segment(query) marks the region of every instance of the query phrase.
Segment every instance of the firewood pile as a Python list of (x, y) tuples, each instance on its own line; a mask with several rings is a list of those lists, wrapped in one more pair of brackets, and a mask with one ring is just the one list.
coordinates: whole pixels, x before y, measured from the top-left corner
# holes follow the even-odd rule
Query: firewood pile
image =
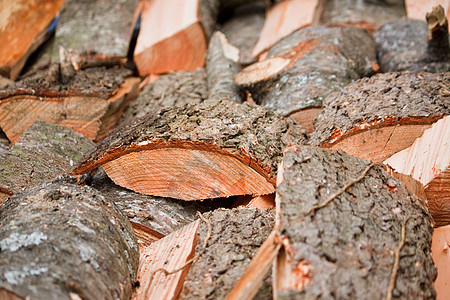
[(444, 0), (262, 0), (0, 0), (0, 299), (448, 299), (450, 288), (450, 41), (448, 25), (450, 3)]

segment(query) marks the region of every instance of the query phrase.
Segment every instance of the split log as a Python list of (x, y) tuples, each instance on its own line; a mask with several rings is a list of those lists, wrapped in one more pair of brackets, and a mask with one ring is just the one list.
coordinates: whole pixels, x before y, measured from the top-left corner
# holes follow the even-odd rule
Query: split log
[(447, 0), (430, 0), (426, 1), (416, 0), (405, 0), (406, 11), (407, 13), (407, 17), (413, 19), (424, 20), (426, 17), (426, 13), (432, 10), (433, 7), (440, 5), (445, 9), (447, 19), (450, 19), (450, 2)]
[(341, 93), (334, 93), (325, 99), (322, 112), (315, 120), (315, 130), (311, 135), (311, 144), (344, 151), (352, 155), (377, 162), (381, 162), (396, 153), (408, 147), (434, 123), (449, 113), (449, 93), (447, 88), (450, 82), (450, 74), (414, 73), (404, 72), (406, 73), (393, 73), (379, 74), (371, 78), (364, 78), (346, 86)]
[[(211, 236), (207, 236), (207, 224), (201, 223), (198, 231), (199, 239), (195, 248), (195, 254), (200, 253), (203, 248), (203, 243), (207, 243), (205, 249), (197, 261), (192, 264), (186, 277), (182, 291), (179, 299), (223, 299), (230, 292), (244, 272), (251, 259), (270, 233), (274, 224), (274, 210), (240, 209), (227, 210), (222, 209), (203, 215), (211, 223), (212, 231)], [(271, 287), (269, 282), (265, 282), (258, 292), (256, 299), (271, 298)], [(269, 281), (271, 277), (265, 276)]]
[(365, 29), (370, 33), (372, 33), (387, 22), (392, 22), (403, 18), (406, 14), (404, 2), (403, 0), (386, 1), (387, 0), (368, 0), (364, 1), (344, 0), (327, 0), (323, 11), (322, 22), (331, 26), (337, 26), (348, 25), (357, 26)]
[(208, 39), (214, 29), (219, 8), (219, 4), (217, 0), (191, 0), (187, 1), (169, 0), (142, 0), (138, 8), (136, 14), (140, 15), (140, 30), (134, 53), (134, 59), (140, 75), (147, 75), (151, 73), (165, 73), (178, 70), (191, 71), (204, 66)]
[(283, 1), (276, 4), (267, 11), (265, 22), (259, 39), (253, 50), (253, 56), (257, 57), (264, 51), (270, 48), (281, 39), (301, 28), (312, 25), (318, 25), (320, 20), (325, 0), (290, 0), (288, 1)]
[(440, 6), (434, 8), (427, 16), (428, 25), (425, 21), (408, 19), (386, 24), (373, 34), (377, 45), (377, 54), (382, 72), (405, 71), (407, 70), (416, 72), (423, 71), (435, 73), (448, 72), (450, 69), (450, 36), (448, 33), (448, 21), (445, 17), (443, 8)]
[(53, 180), (58, 176), (68, 173), (83, 154), (93, 147), (93, 143), (83, 136), (63, 126), (46, 123), (41, 121), (36, 121), (24, 134), (11, 150), (5, 153), (4, 157), (0, 159), (0, 202), (24, 188), (31, 185)]
[(52, 0), (36, 0), (30, 1), (20, 0), (16, 1), (2, 0), (0, 4), (2, 15), (0, 23), (0, 42), (2, 46), (0, 48), (0, 75), (7, 77), (13, 80), (17, 78), (30, 55), (44, 42), (53, 34), (58, 20), (58, 14), (65, 0), (50, 1)]
[(124, 115), (120, 122), (121, 125), (129, 123), (150, 113), (155, 113), (163, 108), (167, 108), (177, 106), (181, 106), (193, 102), (198, 103), (202, 102), (208, 98), (207, 79), (205, 70), (200, 68), (195, 71), (189, 72), (180, 71), (162, 75), (153, 82), (148, 84), (139, 95), (129, 106), (125, 111)]
[(448, 279), (450, 278), (450, 249), (449, 251), (450, 243), (450, 225), (447, 226), (436, 228), (433, 233), (432, 250), (433, 259), (436, 265), (438, 273), (435, 283), (435, 285), (437, 300), (445, 300), (448, 296), (450, 292), (450, 287), (448, 283)]
[(239, 49), (240, 57), (238, 62), (242, 65), (248, 65), (257, 61), (252, 54), (253, 49), (258, 40), (264, 24), (265, 16), (265, 7), (264, 2), (260, 1), (251, 5), (247, 5), (239, 8), (234, 11), (230, 19), (225, 22), (220, 28), (221, 32), (223, 32), (230, 43)]
[(249, 208), (268, 209), (274, 207), (275, 207), (275, 194), (268, 194), (270, 195), (255, 196), (257, 197), (247, 196), (238, 196), (236, 200), (233, 202), (232, 207), (235, 208), (237, 207), (242, 208)]
[(284, 118), (261, 107), (247, 103), (239, 104), (229, 101), (206, 101), (199, 104), (188, 104), (182, 107), (173, 107), (145, 117), (114, 131), (105, 139), (98, 144), (97, 148), (87, 154), (74, 170), (72, 174), (83, 174), (101, 166), (112, 180), (117, 184), (140, 193), (186, 200), (196, 200), (243, 195), (263, 195), (273, 193), (277, 164), (281, 159), (282, 151), (286, 145), (306, 142), (303, 128), (292, 121)]
[(277, 226), (283, 234), (283, 246), (274, 267), (274, 293), (280, 299), (296, 299), (303, 298), (326, 299), (330, 298), (383, 299), (399, 298), (404, 299), (435, 297), (433, 282), (436, 277), (436, 271), (431, 255), (431, 240), (432, 236), (431, 217), (413, 194), (406, 189), (404, 185), (387, 174), (381, 167), (364, 160), (336, 151), (312, 147), (296, 147), (287, 148), (279, 171), (280, 183), (277, 187)]
[(374, 73), (372, 64), (376, 59), (373, 39), (366, 31), (356, 27), (334, 28), (320, 26), (305, 28), (293, 33), (279, 42), (269, 51), (266, 59), (260, 62), (249, 66), (236, 75), (235, 79), (238, 84), (250, 92), (255, 102), (283, 115), (291, 116), (306, 128), (308, 133), (313, 130), (313, 121), (320, 111), (323, 98), (333, 91), (338, 91), (352, 81)]
[(16, 142), (25, 130), (31, 126), (36, 120), (40, 120), (66, 126), (84, 135), (92, 140), (98, 140), (104, 137), (117, 123), (127, 105), (136, 95), (139, 78), (126, 78), (131, 72), (123, 68), (112, 68), (100, 67), (84, 69), (73, 73), (73, 77), (67, 77), (65, 82), (62, 77), (63, 71), (59, 64), (55, 64), (43, 71), (37, 72), (22, 80), (0, 90), (0, 126), (11, 142)]
[(206, 54), (206, 67), (208, 78), (208, 99), (217, 101), (224, 100), (229, 100), (239, 103), (243, 102), (240, 94), (240, 90), (234, 81), (234, 76), (240, 71), (239, 58), (239, 50), (228, 42), (225, 36), (220, 32), (215, 32), (210, 39), (208, 50)]
[(130, 224), (109, 199), (105, 198), (91, 188), (65, 183), (46, 183), (28, 188), (5, 201), (0, 210), (0, 287), (9, 293), (13, 293), (23, 299), (129, 299), (138, 266), (138, 250), (135, 237)]
[(450, 145), (450, 116), (446, 116), (438, 121), (425, 131), (421, 137), (417, 139), (410, 147), (398, 152), (383, 162), (390, 166), (396, 171), (403, 174), (409, 175), (423, 184), (425, 193), (428, 200), (429, 209), (436, 226), (444, 226), (450, 224)]

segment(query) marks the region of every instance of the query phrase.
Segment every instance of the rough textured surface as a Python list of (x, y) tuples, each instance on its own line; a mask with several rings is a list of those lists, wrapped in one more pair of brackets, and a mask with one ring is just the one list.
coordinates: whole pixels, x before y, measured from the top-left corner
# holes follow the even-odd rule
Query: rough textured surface
[(314, 145), (319, 145), (329, 140), (334, 132), (339, 131), (344, 133), (361, 123), (382, 120), (388, 117), (394, 117), (398, 121), (412, 117), (429, 117), (450, 114), (450, 97), (448, 89), (450, 82), (450, 74), (414, 73), (405, 72), (403, 73), (393, 73), (379, 74), (371, 78), (364, 78), (346, 86), (342, 92), (332, 94), (326, 98), (322, 111), (316, 119), (314, 124), (315, 130), (311, 135), (310, 143)]
[(438, 58), (427, 55), (427, 22), (419, 20), (406, 19), (386, 24), (373, 34), (376, 42), (378, 60), (380, 64), (380, 68), (382, 72), (402, 71), (423, 71), (437, 73), (450, 71), (450, 53), (448, 52), (446, 56)]
[[(267, 211), (254, 209), (237, 209), (229, 210), (221, 209), (204, 215), (212, 223), (212, 234), (207, 244), (206, 250), (197, 262), (192, 265), (185, 280), (180, 299), (224, 299), (244, 273), (251, 259), (272, 230), (274, 223), (274, 210)], [(203, 221), (198, 231), (199, 238), (195, 251), (200, 252), (207, 233), (207, 226)], [(270, 299), (271, 293), (270, 283), (265, 282), (254, 299)]]
[(333, 193), (359, 176), (370, 162), (340, 152), (312, 147), (293, 147), (286, 151), (283, 161), (284, 167), (283, 182), (276, 188), (280, 202), (282, 234), (288, 238), (293, 249), (293, 269), (300, 262), (309, 265), (310, 270), (307, 275), (311, 281), (301, 290), (279, 291), (279, 299), (385, 299), (394, 262), (394, 253), (400, 243), (402, 222), (407, 218), (405, 243), (400, 253), (399, 270), (392, 295), (394, 299), (431, 299), (435, 297), (433, 282), (436, 277), (436, 272), (431, 255), (431, 239), (433, 230), (430, 223), (430, 215), (421, 207), (419, 199), (408, 191), (402, 183), (394, 179), (378, 166), (373, 166), (362, 180), (356, 183), (326, 206), (300, 219), (312, 206), (323, 202)]
[(220, 201), (182, 201), (174, 199), (139, 194), (116, 185), (110, 180), (102, 169), (99, 169), (93, 178), (91, 186), (101, 192), (106, 198), (111, 199), (120, 210), (127, 216), (130, 221), (143, 225), (164, 235), (167, 235), (196, 220), (196, 212), (199, 211), (203, 213), (219, 207)]
[(21, 189), (33, 184), (36, 184), (55, 179), (58, 176), (69, 172), (77, 162), (94, 144), (85, 137), (63, 126), (37, 121), (23, 135), (19, 141), (15, 143), (13, 148), (4, 154), (4, 156), (0, 161), (0, 188), (7, 189), (11, 195)]
[(130, 124), (116, 129), (95, 148), (84, 156), (76, 169), (85, 171), (92, 169), (114, 158), (110, 156), (120, 147), (124, 151), (139, 151), (139, 144), (150, 148), (152, 143), (171, 143), (175, 146), (177, 142), (184, 143), (199, 143), (217, 147), (240, 157), (250, 158), (250, 162), (255, 162), (267, 171), (269, 178), (274, 178), (278, 164), (281, 160), (283, 150), (286, 146), (296, 144), (304, 144), (306, 140), (303, 128), (287, 118), (282, 117), (261, 107), (247, 103), (240, 104), (229, 101), (206, 101), (199, 104), (191, 103), (181, 107), (174, 107), (162, 110), (157, 113), (148, 115)]
[(0, 286), (21, 296), (36, 299), (129, 299), (138, 264), (138, 250), (135, 236), (129, 222), (117, 209), (113, 203), (91, 188), (65, 183), (46, 183), (31, 187), (5, 201), (0, 210)]
[(208, 95), (206, 72), (202, 67), (192, 72), (178, 71), (161, 76), (152, 83), (148, 84), (133, 103), (129, 106), (121, 120), (120, 124), (128, 123), (137, 118), (142, 117), (149, 113), (154, 113), (163, 108), (167, 108), (175, 106), (181, 106), (187, 103), (194, 102), (199, 103), (207, 99)]

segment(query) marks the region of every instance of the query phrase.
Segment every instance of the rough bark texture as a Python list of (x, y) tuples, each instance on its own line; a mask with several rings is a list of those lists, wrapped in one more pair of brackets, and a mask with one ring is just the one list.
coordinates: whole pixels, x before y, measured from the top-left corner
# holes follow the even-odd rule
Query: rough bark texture
[[(450, 51), (445, 51), (438, 55), (428, 53), (427, 30), (427, 22), (419, 20), (406, 19), (386, 24), (373, 34), (376, 42), (378, 60), (380, 64), (380, 68), (382, 72), (404, 71), (414, 71), (416, 72), (423, 71), (435, 73), (446, 72), (450, 70)], [(450, 36), (446, 33), (447, 39), (450, 39)]]
[(426, 122), (438, 116), (442, 116), (450, 113), (450, 105), (448, 89), (450, 82), (450, 73), (440, 74), (403, 72), (405, 73), (393, 73), (379, 74), (371, 78), (364, 78), (346, 86), (342, 92), (332, 94), (326, 98), (322, 111), (315, 121), (315, 130), (311, 135), (310, 143), (314, 145), (320, 145), (330, 141), (333, 135), (342, 135), (359, 124), (378, 121), (382, 123), (390, 118), (394, 121), (391, 125), (400, 124), (404, 121), (413, 117), (417, 117), (419, 123), (421, 118)]
[(342, 152), (310, 147), (293, 147), (285, 151), (283, 162), (283, 179), (277, 190), (280, 206), (280, 220), (283, 235), (288, 238), (293, 257), (291, 267), (306, 266), (307, 282), (301, 290), (278, 290), (279, 299), (385, 299), (394, 263), (394, 253), (400, 244), (402, 223), (406, 220), (406, 232), (405, 243), (400, 252), (398, 272), (392, 296), (396, 299), (427, 299), (435, 297), (433, 282), (436, 277), (436, 270), (431, 257), (431, 239), (433, 230), (431, 226), (429, 214), (421, 207), (419, 200), (398, 181), (394, 179), (378, 166), (373, 166), (363, 178), (334, 199), (329, 205), (305, 215), (314, 205), (323, 203), (332, 194), (359, 176), (369, 165), (368, 161), (350, 156)]
[(255, 102), (284, 115), (290, 114), (299, 110), (311, 107), (320, 107), (324, 98), (333, 91), (339, 91), (350, 82), (363, 76), (367, 76), (373, 73), (371, 62), (376, 60), (373, 40), (364, 30), (352, 27), (338, 28), (329, 28), (321, 26), (314, 26), (299, 30), (278, 42), (268, 53), (268, 58), (286, 56), (293, 52), (299, 53), (299, 57), (292, 60), (293, 64), (279, 73), (267, 79), (257, 82), (246, 87), (250, 91)]
[[(224, 299), (244, 273), (251, 259), (272, 230), (274, 223), (274, 210), (240, 209), (227, 210), (221, 209), (204, 215), (212, 223), (212, 234), (207, 244), (206, 250), (197, 262), (191, 266), (179, 299)], [(271, 299), (271, 288), (270, 283), (265, 282), (254, 299)], [(200, 252), (207, 233), (207, 226), (203, 221), (198, 231), (199, 238), (195, 251)]]
[(256, 61), (256, 59), (252, 54), (253, 49), (258, 40), (265, 21), (265, 4), (260, 0), (259, 2), (236, 9), (231, 18), (222, 25), (220, 29), (225, 35), (231, 44), (239, 49), (240, 53), (240, 61), (241, 65), (248, 65)]
[[(199, 104), (192, 103), (181, 107), (163, 109), (157, 113), (148, 115), (130, 124), (116, 129), (94, 149), (87, 154), (74, 171), (76, 173), (85, 173), (120, 155), (140, 150), (140, 144), (150, 149), (154, 143), (158, 147), (190, 143), (194, 145), (209, 145), (229, 152), (239, 157), (250, 158), (250, 164), (255, 162), (263, 168), (270, 179), (275, 177), (277, 165), (281, 160), (283, 150), (288, 144), (305, 144), (305, 136), (303, 128), (289, 119), (284, 118), (261, 107), (247, 103), (239, 104), (229, 101), (206, 101)], [(121, 154), (116, 154), (118, 150)]]
[(239, 57), (230, 57), (231, 55), (238, 54), (238, 49), (229, 44), (224, 35), (220, 32), (215, 32), (212, 36), (210, 40), (206, 57), (206, 68), (208, 76), (208, 88), (209, 100), (213, 100), (217, 101), (224, 100), (228, 100), (239, 103), (243, 102), (241, 97), (239, 88), (234, 81), (234, 77), (240, 70), (240, 66), (238, 62)]
[(129, 123), (150, 113), (154, 113), (163, 108), (167, 108), (177, 106), (181, 106), (191, 102), (197, 103), (202, 102), (208, 98), (208, 94), (206, 72), (202, 67), (192, 72), (178, 71), (161, 76), (152, 83), (148, 84), (133, 103), (127, 108), (120, 122), (121, 125)]
[(212, 35), (216, 26), (216, 22), (219, 12), (220, 9), (220, 5), (219, 0), (200, 0), (199, 12), (200, 18), (201, 23), (207, 39)]
[(75, 164), (94, 144), (85, 137), (63, 126), (38, 121), (24, 133), (19, 141), (15, 143), (13, 148), (4, 154), (4, 156), (0, 161), (0, 188), (10, 195), (30, 185), (36, 184), (55, 179), (58, 176), (69, 172)]
[(403, 0), (382, 0), (378, 1), (374, 0), (370, 1), (340, 0), (327, 0), (323, 13), (322, 18), (323, 23), (333, 25), (337, 25), (346, 24), (359, 26), (366, 29), (370, 32), (374, 31), (385, 23), (395, 21), (406, 16), (405, 4)]
[(0, 286), (21, 296), (36, 299), (129, 299), (138, 266), (138, 250), (135, 236), (128, 220), (120, 213), (112, 202), (90, 188), (66, 183), (46, 183), (28, 188), (5, 201), (0, 211)]

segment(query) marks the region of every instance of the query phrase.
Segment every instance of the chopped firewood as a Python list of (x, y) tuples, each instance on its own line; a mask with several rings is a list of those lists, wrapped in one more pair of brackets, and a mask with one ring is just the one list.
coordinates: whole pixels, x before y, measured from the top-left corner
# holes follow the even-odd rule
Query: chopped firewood
[(22, 189), (28, 186), (55, 179), (56, 177), (67, 173), (72, 169), (74, 165), (94, 144), (85, 137), (63, 126), (37, 121), (24, 134), (20, 139), (0, 160), (0, 203), (5, 199)]
[(380, 167), (368, 161), (348, 155), (343, 152), (313, 147), (304, 147), (294, 146), (286, 149), (279, 173), (280, 179), (277, 188), (277, 227), (283, 234), (283, 246), (274, 267), (274, 293), (279, 299), (318, 298), (333, 298), (345, 299), (353, 297), (357, 299), (426, 298), (433, 298), (435, 294), (433, 283), (436, 276), (436, 270), (431, 255), (431, 238), (432, 234), (431, 217), (414, 194), (407, 190), (401, 182), (394, 179)]
[(423, 184), (409, 175), (397, 172), (391, 166), (387, 165), (385, 165), (386, 169), (386, 173), (387, 171), (391, 176), (400, 181), (404, 183), (407, 189), (414, 193), (421, 201), (424, 206), (428, 207), (428, 203), (426, 195), (424, 189)]
[(119, 124), (124, 124), (129, 123), (138, 118), (143, 117), (149, 113), (155, 113), (163, 108), (167, 108), (175, 106), (181, 106), (191, 102), (200, 103), (208, 98), (207, 79), (205, 70), (200, 68), (195, 71), (189, 72), (180, 71), (162, 75), (153, 82), (148, 84), (134, 101), (130, 105), (126, 110)]
[(312, 25), (318, 25), (320, 20), (321, 15), (325, 1), (321, 0), (290, 0), (277, 3), (267, 11), (265, 22), (259, 39), (253, 51), (253, 56), (257, 57), (264, 51), (270, 48), (281, 39), (287, 36), (300, 28)]
[(138, 8), (138, 13), (140, 16), (140, 30), (134, 53), (134, 61), (141, 76), (153, 73), (165, 73), (178, 70), (191, 71), (204, 66), (208, 39), (214, 29), (219, 7), (218, 0), (201, 1), (199, 0), (180, 1), (176, 0), (141, 0), (141, 4)]
[(406, 19), (386, 24), (373, 34), (377, 45), (377, 54), (380, 64), (380, 68), (382, 72), (404, 71), (423, 71), (435, 73), (446, 72), (450, 71), (450, 37), (448, 33), (448, 21), (445, 16), (442, 5), (434, 8), (431, 12), (427, 14), (427, 23), (420, 20)]
[(293, 117), (310, 132), (313, 128), (312, 122), (320, 110), (323, 98), (332, 92), (341, 89), (353, 80), (358, 79), (362, 76), (368, 76), (374, 72), (371, 62), (376, 60), (373, 38), (364, 30), (356, 27), (334, 28), (315, 26), (302, 29), (293, 33), (279, 42), (269, 51), (266, 59), (262, 61), (249, 66), (235, 76), (235, 81), (242, 87), (250, 92), (255, 102), (279, 113)]
[(343, 150), (352, 155), (377, 162), (381, 162), (396, 153), (408, 147), (434, 123), (449, 113), (449, 93), (447, 88), (450, 82), (450, 73), (436, 74), (403, 72), (405, 73), (393, 73), (379, 74), (371, 78), (364, 78), (346, 86), (342, 92), (332, 94), (325, 99), (321, 114), (315, 120), (315, 130), (311, 135), (311, 144), (338, 150)]
[(176, 299), (182, 288), (184, 279), (189, 269), (189, 264), (187, 264), (194, 256), (194, 251), (197, 240), (197, 231), (200, 224), (200, 219), (188, 225), (154, 243), (141, 253), (140, 258), (140, 268), (137, 279), (139, 286), (135, 291), (132, 298), (133, 300), (158, 299)]
[(450, 276), (450, 225), (434, 229), (432, 244), (432, 253), (434, 262), (435, 262), (438, 274), (435, 283), (435, 285), (437, 300), (443, 300), (447, 299), (450, 292), (450, 287), (448, 283)]
[(139, 256), (136, 240), (131, 225), (111, 201), (91, 188), (60, 182), (32, 186), (18, 193), (4, 202), (0, 209), (0, 287), (25, 299), (127, 299), (131, 296), (132, 286), (136, 276)]
[(125, 78), (131, 73), (128, 69), (115, 67), (111, 68), (99, 67), (84, 69), (73, 73), (71, 78), (66, 78), (67, 82), (63, 82), (60, 64), (53, 64), (47, 69), (33, 74), (14, 84), (4, 87), (0, 92), (0, 126), (11, 142), (16, 142), (25, 130), (37, 120), (63, 125), (80, 133), (92, 140), (98, 140), (107, 135), (110, 130), (114, 128), (129, 102), (136, 97), (137, 89), (140, 78)]
[(390, 166), (396, 171), (410, 176), (423, 184), (428, 203), (429, 209), (436, 226), (444, 226), (450, 224), (450, 135), (450, 116), (446, 116), (438, 121), (425, 131), (421, 137), (416, 140), (410, 147), (398, 152), (383, 162)]
[(239, 89), (234, 80), (234, 76), (240, 71), (239, 58), (239, 50), (228, 42), (224, 34), (220, 32), (215, 32), (210, 39), (208, 50), (206, 54), (206, 67), (208, 78), (208, 99), (217, 101), (222, 100), (229, 100), (239, 103), (243, 102)]
[(440, 5), (445, 9), (447, 19), (450, 19), (450, 1), (446, 0), (429, 0), (425, 1), (421, 0), (405, 0), (406, 11), (408, 18), (416, 19), (421, 20), (425, 20), (427, 12), (431, 11), (433, 7)]
[(116, 184), (143, 194), (187, 200), (198, 200), (239, 195), (264, 195), (273, 193), (277, 167), (282, 155), (282, 151), (288, 144), (305, 144), (305, 136), (303, 128), (293, 122), (263, 108), (247, 103), (241, 104), (225, 101), (208, 101), (198, 104), (193, 103), (180, 107), (169, 108), (147, 116), (112, 132), (108, 137), (99, 143), (96, 149), (86, 154), (84, 158), (74, 170), (72, 174), (83, 174), (101, 166)]
[(150, 245), (164, 237), (165, 236), (156, 231), (146, 226), (142, 225), (138, 223), (130, 222), (134, 231), (137, 241), (139, 248), (139, 252), (142, 254), (147, 248)]
[(260, 1), (258, 2), (243, 6), (235, 10), (232, 15), (231, 19), (227, 20), (220, 28), (221, 32), (223, 32), (230, 43), (239, 49), (240, 55), (239, 61), (241, 65), (248, 65), (257, 61), (252, 54), (253, 49), (258, 40), (264, 24), (265, 16), (265, 7), (264, 2)]
[(348, 25), (357, 26), (366, 29), (369, 33), (373, 33), (375, 31), (381, 26), (388, 22), (392, 22), (401, 19), (406, 15), (404, 1), (400, 0), (389, 1), (383, 0), (378, 0), (360, 1), (356, 2), (353, 0), (327, 0), (323, 11), (322, 22), (331, 26), (337, 26)]
[[(269, 235), (274, 226), (274, 210), (240, 209), (227, 210), (220, 209), (203, 215), (212, 225), (212, 234), (208, 237), (207, 224), (201, 223), (198, 230), (199, 239), (195, 248), (196, 255), (205, 249), (196, 262), (192, 264), (186, 277), (179, 299), (223, 299), (233, 288), (244, 273), (252, 258)], [(271, 296), (271, 284), (266, 282), (259, 290), (258, 299)], [(206, 248), (202, 245), (206, 241)]]
[(22, 0), (13, 1), (7, 0), (0, 0), (1, 11), (0, 26), (0, 75), (7, 77), (13, 80), (17, 78), (30, 55), (44, 42), (52, 35), (58, 22), (58, 14), (65, 0), (34, 0), (30, 1)]
[(275, 194), (271, 194), (267, 195), (257, 196), (256, 197), (245, 195), (247, 196), (238, 196), (237, 198), (232, 205), (233, 208), (237, 207), (244, 208), (249, 208), (268, 209), (274, 207), (275, 207)]

